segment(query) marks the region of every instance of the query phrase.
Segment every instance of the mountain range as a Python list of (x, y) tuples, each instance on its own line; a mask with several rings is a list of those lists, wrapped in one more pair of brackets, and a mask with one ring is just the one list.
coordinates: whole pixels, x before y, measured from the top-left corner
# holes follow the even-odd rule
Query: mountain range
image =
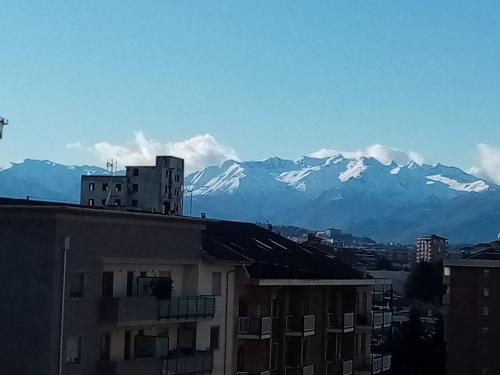
[[(335, 227), (359, 235), (387, 242), (414, 242), (416, 237), (433, 233), (448, 237), (452, 243), (473, 243), (495, 239), (500, 229), (500, 187), (492, 182), (469, 174), (458, 168), (439, 164), (431, 165), (412, 162), (402, 165), (394, 163), (384, 164), (371, 157), (348, 157), (338, 154), (323, 158), (304, 157), (294, 161), (274, 157), (263, 161), (226, 161), (222, 165), (208, 167), (186, 176), (184, 212), (198, 215), (204, 211), (208, 217), (259, 222), (270, 222), (277, 225), (294, 225), (314, 229)], [(53, 200), (78, 203), (81, 175), (107, 173), (104, 169), (93, 166), (66, 166), (49, 161), (27, 160), (13, 164), (0, 171), (0, 196)]]

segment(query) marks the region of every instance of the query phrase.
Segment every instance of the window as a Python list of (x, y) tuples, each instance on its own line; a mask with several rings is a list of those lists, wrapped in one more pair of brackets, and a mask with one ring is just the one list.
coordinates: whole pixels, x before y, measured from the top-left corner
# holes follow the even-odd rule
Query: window
[(95, 191), (95, 183), (91, 182), (93, 183), (89, 183), (89, 191)]
[(131, 297), (133, 295), (134, 279), (134, 272), (132, 271), (127, 271), (127, 282), (126, 293), (127, 297)]
[(483, 296), (488, 297), (489, 295), (489, 288), (483, 288)]
[(212, 326), (210, 330), (210, 349), (214, 350), (215, 349), (219, 349), (219, 342), (220, 330), (220, 326)]
[(484, 316), (488, 316), (489, 314), (489, 308), (487, 307), (483, 307), (482, 310), (482, 315)]
[(175, 176), (175, 181), (178, 182), (180, 181), (180, 177), (177, 173)]
[(178, 197), (179, 195), (179, 189), (175, 189), (175, 196)]
[(212, 272), (212, 295), (219, 296), (221, 295), (221, 272)]
[(132, 184), (132, 192), (138, 192), (138, 184)]
[(111, 336), (110, 332), (105, 334), (101, 335), (100, 344), (100, 360), (110, 361), (110, 358), (111, 340)]
[(451, 272), (450, 267), (444, 267), (444, 276), (450, 276)]
[(122, 184), (118, 183), (116, 184), (115, 185), (115, 191), (120, 192), (121, 190), (121, 185)]
[(81, 362), (81, 353), (82, 341), (82, 337), (70, 337), (67, 339), (66, 348), (66, 363), (71, 364), (76, 364)]
[(135, 168), (132, 170), (132, 175), (135, 176), (139, 176), (139, 169)]
[(115, 199), (115, 206), (121, 206), (121, 200), (119, 199)]
[(131, 206), (133, 207), (137, 207), (138, 205), (138, 201), (134, 199), (131, 201)]
[(490, 274), (490, 270), (488, 269), (483, 269), (483, 276), (484, 278), (488, 278)]
[(107, 183), (102, 183), (102, 191), (108, 191), (109, 184)]
[(102, 285), (102, 295), (105, 297), (111, 297), (113, 296), (114, 282), (114, 276), (113, 272), (103, 272)]
[(94, 206), (94, 199), (89, 199), (88, 202), (88, 206)]
[(70, 274), (69, 287), (69, 297), (72, 298), (82, 298), (84, 293), (84, 273), (82, 272), (73, 272)]

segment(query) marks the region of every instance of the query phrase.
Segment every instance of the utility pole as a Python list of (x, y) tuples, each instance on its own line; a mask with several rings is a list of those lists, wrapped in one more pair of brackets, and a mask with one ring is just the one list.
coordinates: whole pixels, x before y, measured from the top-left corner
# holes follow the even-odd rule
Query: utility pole
[(0, 139), (2, 139), (3, 127), (6, 125), (8, 125), (8, 120), (2, 117), (0, 117)]

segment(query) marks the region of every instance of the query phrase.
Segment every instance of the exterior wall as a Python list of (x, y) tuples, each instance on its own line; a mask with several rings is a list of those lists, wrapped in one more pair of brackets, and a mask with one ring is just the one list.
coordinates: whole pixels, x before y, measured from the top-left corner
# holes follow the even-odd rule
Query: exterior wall
[[(179, 322), (150, 322), (124, 326), (101, 321), (101, 309), (104, 271), (114, 271), (113, 296), (126, 296), (126, 271), (147, 272), (148, 276), (159, 275), (161, 271), (170, 271), (174, 281), (175, 294), (212, 294), (206, 267), (213, 267), (200, 262), (202, 224), (185, 219), (161, 216), (80, 209), (43, 208), (31, 207), (12, 209), (0, 206), (0, 277), (3, 283), (0, 294), (7, 303), (0, 306), (0, 318), (9, 323), (0, 331), (2, 370), (10, 374), (29, 374), (52, 375), (57, 373), (59, 353), (59, 332), (63, 254), (64, 239), (69, 236), (71, 245), (67, 255), (67, 262), (63, 349), (63, 375), (97, 375), (100, 357), (101, 335), (111, 333), (111, 346), (110, 359), (121, 361), (124, 357), (125, 331), (131, 331), (132, 338), (142, 329), (145, 334), (168, 334), (170, 350), (176, 349), (178, 327), (191, 327), (196, 330), (196, 349), (205, 351), (210, 341), (210, 325), (224, 325), (225, 296), (217, 297), (215, 320)], [(69, 364), (65, 362), (66, 345), (70, 337), (82, 337), (81, 363)], [(84, 292), (81, 298), (70, 298), (72, 272), (84, 272)], [(215, 368), (221, 368), (223, 355), (215, 353)], [(222, 273), (228, 271), (230, 266), (219, 268)], [(221, 346), (224, 337), (221, 329)]]
[(429, 262), (436, 262), (444, 258), (446, 254), (447, 248), (447, 240), (439, 237), (427, 237), (425, 238), (420, 238), (417, 240), (416, 259), (417, 263), (422, 261)]
[[(449, 296), (448, 335), (447, 370), (449, 375), (482, 374), (495, 374), (500, 373), (500, 350), (498, 344), (498, 337), (500, 337), (500, 326), (497, 318), (500, 312), (500, 270), (496, 268), (462, 267), (451, 267), (449, 279)], [(488, 316), (484, 315), (483, 308), (488, 308)], [(489, 274), (486, 278), (483, 270), (488, 270)], [(486, 287), (489, 293), (484, 293)]]
[[(90, 198), (94, 200), (93, 206), (105, 206), (102, 201), (107, 201), (107, 205), (120, 207), (126, 205), (127, 197), (127, 180), (125, 176), (96, 176), (90, 175), (88, 176), (82, 176), (81, 187), (81, 196), (80, 203), (84, 205), (93, 205), (89, 203)], [(103, 184), (108, 184), (108, 188), (103, 191)], [(93, 184), (95, 190), (91, 190), (90, 185)]]

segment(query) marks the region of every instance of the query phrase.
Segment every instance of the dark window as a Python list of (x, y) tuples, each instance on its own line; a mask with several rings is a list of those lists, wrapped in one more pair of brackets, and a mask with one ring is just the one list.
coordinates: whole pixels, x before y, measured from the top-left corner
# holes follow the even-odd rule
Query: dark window
[(102, 285), (102, 295), (106, 297), (112, 297), (113, 295), (114, 281), (114, 276), (113, 272), (103, 272)]
[(121, 192), (121, 185), (122, 184), (119, 183), (115, 184), (115, 191), (119, 192), (120, 190)]
[(125, 331), (124, 344), (124, 358), (125, 360), (129, 360), (131, 356), (131, 331), (127, 331), (129, 330)]
[(175, 181), (178, 182), (180, 181), (180, 177), (177, 173), (175, 176)]
[(179, 207), (177, 206), (179, 205), (175, 205), (175, 212), (177, 212)]
[(72, 298), (82, 298), (84, 294), (84, 273), (82, 272), (73, 272), (70, 274), (70, 278), (69, 282), (70, 284), (69, 297)]
[(115, 199), (115, 206), (120, 206), (121, 204), (121, 200), (119, 199)]
[(221, 272), (212, 272), (212, 295), (219, 296), (221, 295), (221, 285), (222, 277)]
[(89, 207), (90, 206), (94, 206), (94, 199), (89, 199), (88, 202)]
[(106, 203), (107, 199), (102, 199), (101, 202), (102, 206), (106, 206)]
[(132, 170), (132, 175), (135, 176), (139, 176), (139, 169), (135, 168)]
[(89, 191), (95, 191), (95, 183), (89, 183)]
[(163, 202), (163, 214), (168, 214), (170, 211), (170, 201), (167, 201)]
[(108, 190), (109, 184), (107, 183), (102, 183), (102, 191), (106, 191)]
[(67, 339), (66, 346), (66, 363), (71, 364), (77, 364), (81, 362), (81, 353), (82, 341), (82, 337), (70, 337)]
[(219, 349), (219, 342), (220, 330), (220, 326), (212, 326), (210, 330), (210, 349), (214, 350), (215, 349)]
[(134, 271), (128, 271), (127, 274), (127, 289), (126, 294), (127, 292), (127, 297), (131, 297), (133, 294)]
[(179, 189), (175, 189), (175, 196), (178, 197), (179, 195)]
[(185, 349), (193, 349), (196, 347), (195, 342), (195, 330), (191, 328), (179, 328), (177, 331), (177, 348), (182, 350)]
[(100, 346), (100, 360), (110, 361), (110, 358), (111, 340), (111, 336), (110, 332), (105, 334), (101, 335)]
[(138, 192), (138, 184), (132, 184), (132, 192)]
[(131, 206), (133, 207), (137, 207), (138, 205), (138, 201), (134, 199), (131, 201)]

